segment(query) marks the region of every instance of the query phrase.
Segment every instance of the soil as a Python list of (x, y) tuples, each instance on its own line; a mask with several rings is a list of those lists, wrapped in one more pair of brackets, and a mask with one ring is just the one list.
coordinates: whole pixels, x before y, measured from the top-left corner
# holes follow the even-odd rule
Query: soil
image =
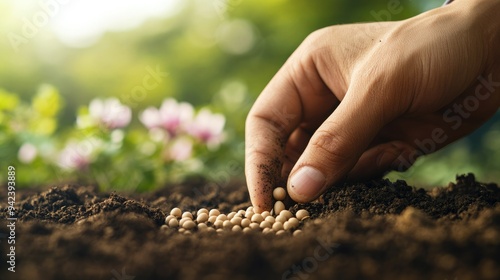
[[(7, 255), (8, 250), (6, 225), (0, 226), (0, 279), (278, 279), (500, 279), (500, 190), (496, 184), (480, 184), (470, 175), (458, 176), (455, 183), (428, 191), (411, 187), (402, 181), (379, 180), (333, 188), (314, 203), (295, 205), (291, 210), (306, 208), (312, 217), (301, 224), (303, 234), (299, 236), (264, 234), (256, 232), (248, 234), (228, 232), (223, 234), (196, 232), (188, 236), (169, 229), (161, 229), (166, 214), (173, 206), (192, 211), (204, 207), (216, 207), (226, 212), (250, 206), (247, 192), (243, 184), (235, 183), (230, 187), (222, 189), (206, 182), (195, 182), (142, 194), (105, 193), (92, 186), (65, 185), (43, 190), (17, 190), (16, 259), (15, 273), (8, 272)], [(0, 215), (6, 224), (7, 210), (5, 187), (0, 194)]]

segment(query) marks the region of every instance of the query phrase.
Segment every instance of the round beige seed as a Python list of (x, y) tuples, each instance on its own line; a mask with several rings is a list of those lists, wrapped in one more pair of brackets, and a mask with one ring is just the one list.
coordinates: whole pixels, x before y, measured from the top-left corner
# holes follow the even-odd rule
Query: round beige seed
[(251, 219), (254, 214), (255, 216), (255, 213), (253, 212), (246, 212), (245, 215), (245, 217)]
[(227, 220), (227, 216), (225, 214), (221, 214), (217, 216), (217, 220), (219, 220), (223, 221)]
[(260, 214), (254, 214), (253, 216), (252, 214), (251, 221), (254, 222), (259, 223), (263, 221), (264, 219), (262, 215)]
[(275, 222), (272, 226), (273, 231), (277, 231), (276, 232), (280, 230), (283, 230), (283, 224), (279, 222)]
[(169, 226), (167, 225), (162, 225), (160, 228), (160, 230), (168, 230)]
[(220, 228), (215, 231), (218, 233), (223, 233), (224, 231), (224, 229)]
[(178, 218), (180, 218), (182, 214), (182, 212), (180, 208), (173, 208), (170, 213), (170, 215), (172, 215)]
[(168, 226), (174, 228), (174, 227), (178, 227), (179, 225), (179, 221), (176, 219), (171, 219), (168, 224)]
[(165, 219), (165, 224), (168, 224), (171, 219), (176, 219), (176, 217), (172, 215), (168, 215)]
[(230, 220), (233, 225), (241, 225), (242, 219), (241, 217), (234, 217)]
[(249, 212), (254, 212), (254, 210), (253, 206), (249, 206), (246, 210), (247, 212), (251, 211)]
[(275, 200), (282, 201), (286, 198), (286, 190), (284, 188), (280, 187), (273, 189), (273, 196)]
[(206, 213), (208, 217), (209, 212), (206, 208), (202, 208), (197, 211), (197, 216), (198, 216), (203, 213)]
[(281, 214), (279, 213), (284, 210), (285, 210), (285, 206), (283, 202), (281, 201), (276, 201), (274, 205), (274, 208), (273, 208), (275, 215)]
[(292, 216), (293, 218), (293, 214), (288, 210), (284, 210), (280, 212), (280, 216), (281, 215), (287, 219), (287, 220), (291, 218)]
[(206, 231), (209, 232), (215, 232), (216, 231), (215, 228), (211, 227), (207, 227)]
[(291, 223), (292, 227), (295, 228), (299, 226), (299, 220), (296, 218), (293, 217), (289, 219), (288, 222)]
[(278, 215), (275, 219), (275, 222), (278, 222), (283, 223), (287, 221), (287, 218), (286, 217), (282, 215)]
[(299, 236), (303, 234), (302, 230), (296, 230), (293, 232), (293, 236)]
[(216, 209), (211, 209), (209, 213), (209, 216), (218, 216), (220, 215), (220, 211)]
[(213, 225), (215, 221), (216, 221), (217, 217), (218, 216), (211, 216), (208, 218), (208, 222), (212, 223)]
[(271, 228), (272, 226), (272, 225), (270, 222), (266, 221), (262, 221), (260, 224), (260, 228), (264, 229), (265, 228)]
[(230, 212), (227, 216), (228, 220), (231, 220), (236, 214), (236, 212)]
[(241, 232), (242, 230), (242, 229), (239, 225), (235, 225), (232, 227), (232, 231), (235, 232)]
[(252, 230), (252, 229), (248, 227), (244, 227), (246, 228), (243, 228), (243, 232), (246, 233), (253, 231)]
[(263, 211), (261, 214), (262, 217), (265, 218), (270, 215), (270, 212), (268, 211)]
[(208, 221), (208, 217), (209, 218), (207, 213), (200, 213), (197, 217), (196, 221), (199, 223), (203, 223)]
[(193, 215), (189, 212), (185, 212), (182, 214), (182, 218), (190, 218), (191, 220), (193, 219)]
[(199, 223), (197, 227), (198, 227), (198, 230), (205, 230), (209, 227), (204, 223)]
[(255, 222), (253, 222), (248, 226), (252, 229), (255, 230), (260, 229), (260, 224)]
[(265, 234), (268, 234), (274, 232), (269, 228), (264, 228), (262, 232)]
[(304, 218), (309, 216), (309, 212), (308, 211), (304, 209), (301, 209), (297, 211), (295, 215), (298, 220), (300, 221), (304, 219)]
[(246, 213), (245, 210), (240, 210), (237, 212), (240, 217), (243, 217), (245, 214)]
[(282, 235), (286, 233), (286, 231), (282, 230), (278, 230), (276, 233), (276, 235)]
[(223, 228), (225, 229), (229, 229), (233, 227), (233, 225), (229, 220), (225, 220), (223, 223)]
[(250, 219), (246, 218), (244, 219), (242, 219), (241, 222), (241, 226), (245, 228), (250, 226), (251, 223)]
[(223, 225), (223, 221), (221, 220), (217, 220), (214, 222), (214, 226), (217, 228), (221, 228)]
[(187, 221), (193, 221), (189, 218), (188, 217), (180, 219), (179, 224), (179, 226), (183, 227), (183, 224)]
[(267, 216), (265, 219), (265, 221), (267, 221), (271, 223), (271, 224), (275, 223), (275, 218), (272, 216)]
[(183, 234), (186, 235), (190, 235), (193, 233), (189, 230), (186, 230), (186, 232), (185, 230)]
[(190, 230), (196, 227), (196, 224), (191, 220), (187, 220), (189, 221), (185, 221), (182, 226), (184, 228), (187, 230)]
[(182, 233), (186, 231), (187, 230), (183, 228), (179, 228), (178, 231), (180, 233)]

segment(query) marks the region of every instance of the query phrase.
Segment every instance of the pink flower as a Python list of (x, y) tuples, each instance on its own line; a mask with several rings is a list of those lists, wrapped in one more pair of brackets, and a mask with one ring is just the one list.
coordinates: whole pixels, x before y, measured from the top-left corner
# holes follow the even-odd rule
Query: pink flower
[(28, 164), (32, 162), (36, 157), (38, 153), (37, 148), (33, 145), (29, 143), (24, 143), (20, 148), (18, 152), (18, 159), (23, 163)]
[(161, 128), (167, 131), (170, 136), (177, 136), (181, 131), (185, 130), (187, 125), (192, 121), (194, 111), (191, 104), (183, 102), (179, 103), (175, 100), (170, 98), (164, 100), (160, 108), (158, 109), (150, 107), (143, 111), (139, 118), (144, 125), (149, 129), (157, 128)]
[(120, 101), (116, 98), (110, 98), (105, 100), (98, 99), (94, 99), (90, 102), (89, 109), (89, 114), (97, 123), (101, 124), (109, 129), (121, 128), (126, 126), (131, 122), (132, 113), (130, 108), (120, 103)]
[(189, 139), (183, 138), (176, 140), (170, 148), (168, 152), (168, 158), (177, 161), (182, 161), (186, 160), (190, 158), (192, 154), (193, 143)]
[(191, 124), (188, 130), (190, 134), (204, 143), (210, 148), (218, 146), (223, 140), (223, 130), (225, 122), (225, 117), (220, 114), (213, 114), (209, 109), (203, 109), (199, 111), (194, 120)]
[(94, 141), (83, 141), (78, 143), (73, 141), (68, 143), (65, 147), (59, 154), (58, 161), (57, 160), (58, 165), (64, 169), (81, 170), (86, 169), (94, 159), (97, 149), (96, 145), (98, 145), (101, 143)]

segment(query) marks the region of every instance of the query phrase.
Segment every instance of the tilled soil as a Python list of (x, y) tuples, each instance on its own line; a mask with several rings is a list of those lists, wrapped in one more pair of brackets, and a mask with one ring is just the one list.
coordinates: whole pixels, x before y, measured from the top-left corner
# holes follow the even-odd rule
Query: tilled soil
[(147, 279), (443, 279), (500, 279), (500, 190), (496, 184), (485, 184), (476, 182), (473, 175), (458, 176), (456, 182), (428, 192), (408, 186), (402, 181), (392, 182), (381, 180), (333, 188), (316, 202), (292, 206), (291, 212), (303, 207), (311, 213), (311, 218), (301, 224), (303, 234), (299, 236), (252, 233), (226, 233), (196, 232), (186, 235), (170, 230), (160, 229), (169, 210), (174, 207), (181, 207), (183, 211), (193, 211), (202, 207), (217, 208), (225, 212), (245, 208), (250, 205), (245, 186), (234, 183), (234, 187), (222, 189), (200, 181), (143, 194), (100, 193), (95, 187), (81, 186), (60, 186), (41, 191), (17, 190), (16, 253), (15, 273), (8, 271), (7, 256), (10, 247), (7, 243), (7, 202), (5, 186), (0, 193), (0, 214), (5, 225), (0, 225), (0, 279), (114, 279), (118, 280)]

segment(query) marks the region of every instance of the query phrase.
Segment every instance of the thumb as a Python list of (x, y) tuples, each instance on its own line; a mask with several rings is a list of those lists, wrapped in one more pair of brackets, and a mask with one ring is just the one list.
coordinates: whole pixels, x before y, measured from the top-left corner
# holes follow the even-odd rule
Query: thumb
[(287, 185), (288, 193), (293, 200), (300, 203), (309, 202), (321, 195), (326, 189), (344, 178), (355, 165), (362, 154), (383, 126), (395, 117), (395, 113), (390, 114), (391, 109), (386, 107), (383, 100), (388, 100), (387, 96), (377, 96), (373, 92), (356, 96), (349, 89), (343, 100), (337, 108), (322, 124), (312, 136), (306, 148), (291, 171)]

